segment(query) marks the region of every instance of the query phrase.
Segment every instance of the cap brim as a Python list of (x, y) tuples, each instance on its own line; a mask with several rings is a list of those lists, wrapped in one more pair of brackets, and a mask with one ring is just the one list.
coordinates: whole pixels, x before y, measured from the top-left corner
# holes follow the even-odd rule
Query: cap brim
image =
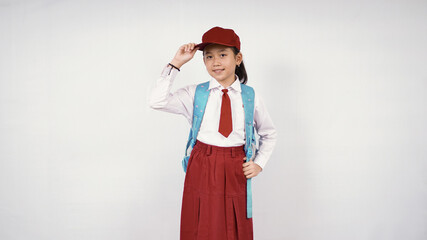
[(231, 47), (234, 47), (227, 44), (215, 42), (206, 42), (204, 43), (200, 43), (194, 46), (199, 48), (197, 49), (203, 51), (205, 47), (211, 44), (217, 44)]
[(194, 47), (198, 47), (198, 50), (203, 51), (206, 46), (210, 44), (213, 44), (211, 43), (200, 43), (198, 44)]

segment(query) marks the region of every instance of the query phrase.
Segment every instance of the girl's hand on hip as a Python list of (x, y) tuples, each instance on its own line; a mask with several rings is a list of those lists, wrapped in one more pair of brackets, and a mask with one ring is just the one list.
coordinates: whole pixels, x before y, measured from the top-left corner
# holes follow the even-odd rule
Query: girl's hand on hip
[[(251, 160), (247, 162), (244, 162), (242, 166), (243, 166), (243, 171), (246, 178), (251, 178), (257, 176), (262, 170), (262, 168), (257, 164), (252, 161), (254, 160)], [(248, 158), (244, 157), (243, 160), (245, 160)]]
[(194, 56), (196, 52), (198, 49), (198, 47), (195, 47), (196, 43), (189, 43), (181, 46), (178, 50), (175, 56), (171, 62), (173, 65), (179, 68), (187, 62), (191, 60)]

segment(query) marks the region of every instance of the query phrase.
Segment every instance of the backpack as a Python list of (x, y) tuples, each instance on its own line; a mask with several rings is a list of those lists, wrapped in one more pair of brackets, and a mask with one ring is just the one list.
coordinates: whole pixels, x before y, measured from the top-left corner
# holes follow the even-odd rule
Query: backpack
[[(189, 158), (190, 158), (191, 152), (196, 142), (198, 133), (200, 128), (205, 109), (208, 99), (210, 91), (209, 88), (209, 82), (205, 82), (197, 85), (194, 98), (193, 113), (193, 118), (189, 136), (186, 147), (185, 156), (182, 162), (184, 172), (186, 172)], [(245, 133), (246, 139), (244, 148), (247, 159), (246, 162), (254, 159), (257, 151), (253, 118), (254, 110), (254, 100), (255, 94), (253, 88), (241, 83), (241, 93), (243, 102), (245, 118)], [(247, 180), (247, 218), (252, 218), (252, 201), (251, 178)]]

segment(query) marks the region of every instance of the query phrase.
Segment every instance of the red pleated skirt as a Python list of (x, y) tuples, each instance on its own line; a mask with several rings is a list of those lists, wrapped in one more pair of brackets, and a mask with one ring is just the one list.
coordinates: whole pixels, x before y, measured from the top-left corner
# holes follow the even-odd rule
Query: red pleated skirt
[(246, 184), (247, 180), (243, 172), (242, 167), (245, 155), (243, 146), (235, 147), (220, 147), (210, 145), (197, 141), (192, 151), (189, 159), (185, 178), (183, 194), (181, 215), (180, 236), (180, 240), (253, 240), (253, 225), (252, 218), (246, 218)]

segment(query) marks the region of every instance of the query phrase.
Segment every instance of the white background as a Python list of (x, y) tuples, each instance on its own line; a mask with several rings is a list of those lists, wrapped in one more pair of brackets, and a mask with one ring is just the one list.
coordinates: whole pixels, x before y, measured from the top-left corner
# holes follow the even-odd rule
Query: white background
[[(178, 239), (184, 174), (181, 163), (189, 128), (187, 121), (181, 116), (151, 110), (147, 103), (149, 89), (182, 44), (190, 42), (199, 43), (204, 32), (215, 26), (234, 29), (240, 37), (249, 82), (262, 96), (278, 130), (278, 144), (263, 172), (253, 179), (254, 231), (256, 240), (393, 240), (427, 240), (427, 2), (411, 0), (320, 1), (314, 0), (282, 1), (139, 1), (75, 1), (18, 1), (0, 0), (0, 239), (51, 240)], [(199, 51), (192, 61), (183, 66), (173, 88), (210, 80)]]

